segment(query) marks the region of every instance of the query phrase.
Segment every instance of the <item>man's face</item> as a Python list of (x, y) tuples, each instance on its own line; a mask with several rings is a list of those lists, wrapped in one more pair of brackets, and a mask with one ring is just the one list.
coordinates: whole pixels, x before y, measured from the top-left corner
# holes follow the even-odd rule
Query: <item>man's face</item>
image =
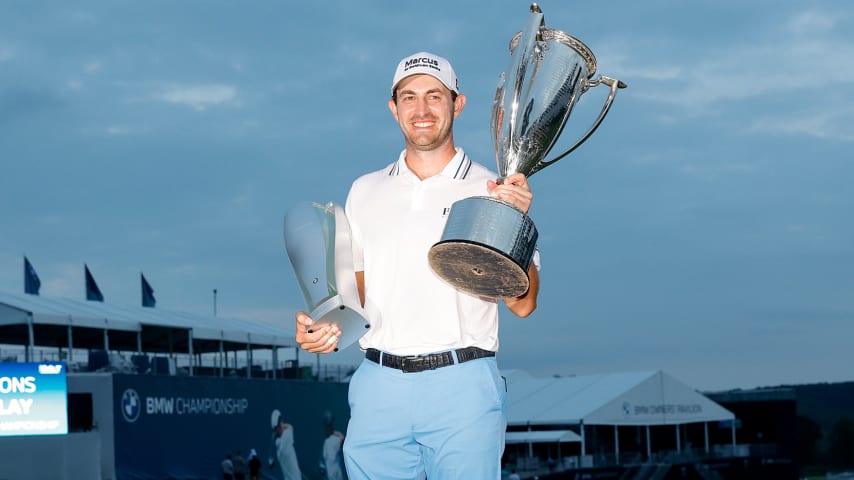
[(452, 140), (453, 121), (462, 110), (466, 98), (459, 94), (456, 101), (452, 100), (452, 92), (437, 79), (429, 75), (419, 74), (405, 78), (397, 85), (397, 100), (389, 100), (389, 106), (403, 133), (408, 146), (417, 150), (430, 151), (444, 146)]

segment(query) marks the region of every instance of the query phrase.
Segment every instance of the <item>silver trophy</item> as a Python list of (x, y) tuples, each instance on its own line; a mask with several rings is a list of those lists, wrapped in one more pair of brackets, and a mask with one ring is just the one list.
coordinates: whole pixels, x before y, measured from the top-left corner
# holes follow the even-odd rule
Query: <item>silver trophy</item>
[(325, 204), (303, 202), (296, 205), (287, 212), (284, 221), (284, 239), (287, 253), (306, 303), (308, 312), (316, 324), (334, 324), (339, 326), (341, 333), (338, 342), (338, 350), (342, 349), (357, 341), (369, 328), (366, 314), (361, 305), (353, 264), (349, 223), (342, 207), (332, 202)]
[[(622, 81), (603, 76), (592, 79), (596, 71), (596, 60), (590, 49), (579, 40), (561, 31), (545, 27), (543, 13), (535, 2), (524, 30), (515, 35), (510, 42), (511, 66), (500, 76), (492, 111), (491, 126), (500, 180), (514, 173), (523, 173), (527, 177), (563, 158), (577, 148), (592, 135), (607, 114), (619, 88), (627, 87)], [(491, 298), (507, 298), (523, 295), (529, 288), (528, 269), (535, 250), (538, 232), (531, 218), (509, 203), (487, 196), (478, 196), (457, 201), (453, 205), (440, 241), (431, 247), (427, 258), (434, 272), (455, 288), (474, 295)], [(591, 88), (603, 84), (610, 87), (610, 92), (598, 117), (583, 136), (561, 154), (550, 160), (545, 159), (561, 134), (572, 110), (581, 95)]]

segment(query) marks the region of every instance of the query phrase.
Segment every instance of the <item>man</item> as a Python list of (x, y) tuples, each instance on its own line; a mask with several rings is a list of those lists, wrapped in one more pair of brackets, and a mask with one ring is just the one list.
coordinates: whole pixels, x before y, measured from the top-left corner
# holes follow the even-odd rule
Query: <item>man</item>
[(249, 459), (248, 463), (249, 475), (250, 480), (259, 480), (259, 477), (262, 464), (259, 458), (255, 449), (253, 448), (250, 452)]
[(271, 414), (272, 442), (271, 440), (271, 456), (268, 461), (270, 467), (272, 468), (276, 462), (279, 464), (282, 474), (283, 480), (301, 480), (302, 476), (294, 446), (294, 431), (291, 424), (285, 423), (279, 410), (275, 408)]
[(246, 476), (246, 461), (242, 454), (242, 450), (237, 450), (236, 454), (232, 461), (233, 466), (233, 470), (234, 480), (245, 480)]
[(221, 463), (221, 468), (222, 476), (223, 480), (233, 480), (233, 466), (231, 454), (227, 454), (225, 459)]
[(341, 432), (334, 430), (331, 424), (327, 424), (325, 430), (326, 436), (322, 448), (322, 459), (327, 480), (343, 480), (344, 478), (339, 458), (341, 453), (344, 436)]
[[(350, 480), (375, 479), (499, 479), (506, 424), (504, 383), (494, 358), (498, 345), (498, 302), (457, 291), (434, 274), (428, 264), (428, 250), (441, 236), (452, 202), (472, 196), (491, 195), (527, 212), (533, 198), (524, 174), (511, 175), (498, 185), (495, 174), (473, 161), (453, 141), (453, 123), (465, 107), (466, 97), (459, 92), (456, 75), (448, 60), (423, 51), (402, 60), (395, 71), (388, 105), (404, 136), (405, 149), (393, 164), (357, 179), (351, 187), (345, 208), (350, 224), (357, 284), (371, 327), (359, 342), (367, 356), (350, 381), (351, 416), (343, 451)], [(317, 354), (334, 351), (340, 332), (336, 326), (317, 324), (304, 312), (296, 314), (296, 339), (303, 349)], [(522, 297), (502, 299), (510, 311), (523, 318), (535, 310), (540, 277), (533, 263), (529, 270), (530, 288)]]

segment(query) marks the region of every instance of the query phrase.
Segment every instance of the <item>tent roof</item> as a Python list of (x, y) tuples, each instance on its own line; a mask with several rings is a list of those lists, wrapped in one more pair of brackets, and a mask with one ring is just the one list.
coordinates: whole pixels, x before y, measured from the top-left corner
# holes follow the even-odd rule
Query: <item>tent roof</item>
[(695, 390), (661, 371), (645, 372), (616, 373), (573, 377), (535, 378), (522, 371), (503, 371), (508, 383), (507, 403), (508, 425), (572, 425), (582, 423), (589, 425), (661, 425), (730, 420), (734, 418), (733, 414)]
[(138, 331), (143, 344), (143, 351), (151, 352), (168, 351), (174, 346), (179, 351), (192, 335), (194, 342), (194, 352), (218, 351), (221, 340), (225, 350), (245, 349), (248, 344), (261, 348), (286, 347), (294, 345), (293, 330), (274, 325), (241, 319), (192, 314), (153, 308), (114, 305), (102, 302), (74, 300), (65, 298), (0, 292), (0, 343), (25, 345), (29, 343), (27, 327), (32, 318), (35, 344), (39, 346), (67, 346), (67, 328), (72, 327), (73, 347), (78, 348), (102, 348), (104, 344), (102, 331), (107, 330), (111, 349), (136, 351)]
[(554, 443), (581, 442), (581, 436), (570, 430), (547, 430), (545, 431), (514, 431), (505, 433), (505, 444), (536, 443)]

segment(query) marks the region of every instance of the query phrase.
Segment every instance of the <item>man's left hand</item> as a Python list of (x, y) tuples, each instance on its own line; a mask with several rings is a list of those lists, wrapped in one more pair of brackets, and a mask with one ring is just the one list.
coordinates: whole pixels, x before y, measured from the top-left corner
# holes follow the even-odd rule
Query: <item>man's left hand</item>
[(531, 191), (525, 175), (520, 173), (516, 173), (508, 176), (500, 183), (490, 180), (487, 184), (488, 189), (493, 197), (511, 204), (518, 208), (523, 212), (527, 214), (532, 202), (533, 195)]

